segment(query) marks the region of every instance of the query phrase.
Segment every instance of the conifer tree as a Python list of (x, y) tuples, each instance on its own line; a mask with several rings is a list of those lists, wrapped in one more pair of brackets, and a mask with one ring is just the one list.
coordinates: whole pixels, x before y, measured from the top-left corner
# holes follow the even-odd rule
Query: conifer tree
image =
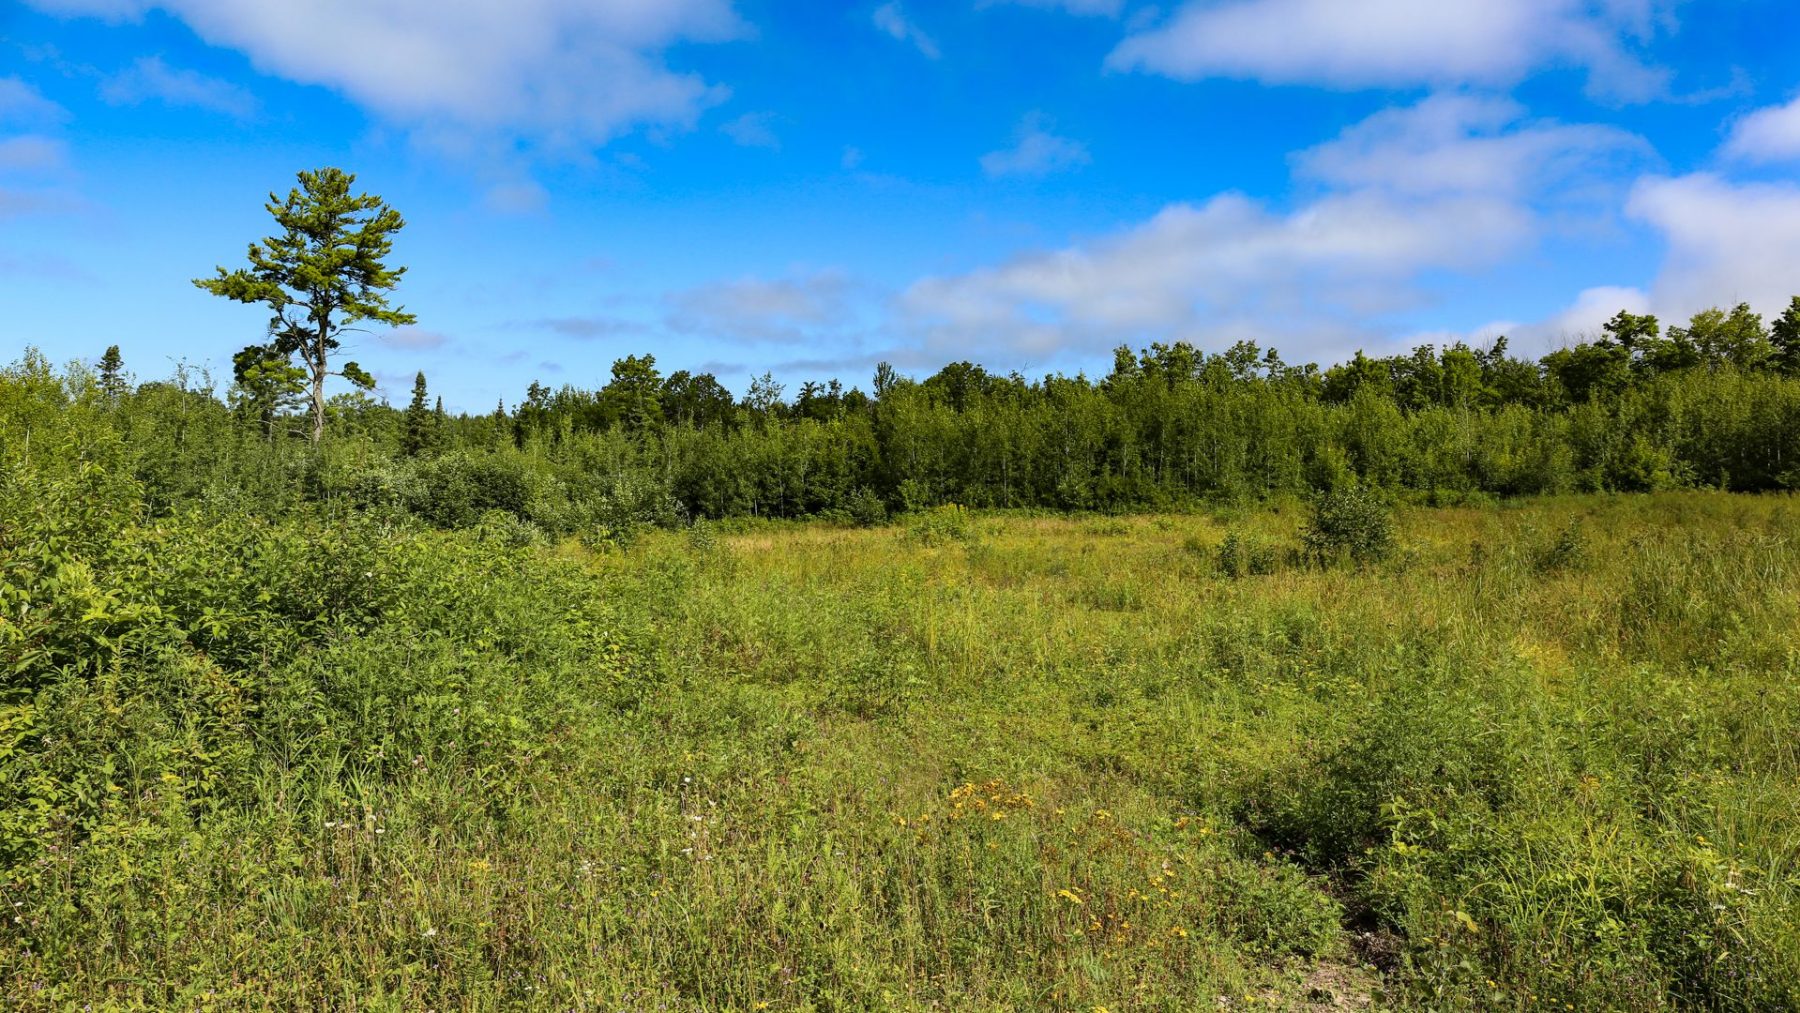
[(283, 231), (248, 248), (249, 267), (230, 271), (220, 266), (215, 277), (195, 279), (194, 284), (210, 293), (248, 304), (263, 303), (273, 312), (267, 329), (271, 340), (261, 361), (278, 361), (298, 357), (309, 380), (313, 443), (322, 439), (326, 420), (326, 378), (338, 374), (364, 390), (374, 387), (373, 379), (354, 362), (345, 362), (334, 372), (331, 367), (343, 331), (364, 320), (398, 326), (413, 323), (416, 317), (388, 304), (387, 293), (396, 287), (407, 268), (389, 268), (383, 261), (392, 252), (393, 236), (405, 225), (402, 216), (375, 195), (350, 193), (355, 176), (334, 167), (298, 173), (299, 184), (284, 200), (272, 193), (266, 207)]
[(106, 349), (99, 363), (99, 381), (101, 389), (108, 397), (117, 400), (125, 391), (125, 382), (123, 376), (122, 356), (118, 345), (114, 344)]
[[(416, 374), (410, 402), (404, 414), (404, 428), (402, 438), (402, 451), (406, 456), (416, 457), (424, 454), (434, 448), (437, 418), (430, 409), (426, 377), (421, 370)], [(438, 409), (441, 414), (441, 398)]]

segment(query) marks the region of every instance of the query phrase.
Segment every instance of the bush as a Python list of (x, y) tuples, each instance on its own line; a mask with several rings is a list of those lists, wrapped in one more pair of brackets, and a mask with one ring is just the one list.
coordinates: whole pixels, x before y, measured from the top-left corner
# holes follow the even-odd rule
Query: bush
[(946, 544), (952, 542), (973, 543), (977, 538), (969, 511), (958, 505), (952, 504), (920, 514), (912, 523), (907, 532), (909, 539), (923, 545), (930, 546)]
[(1396, 547), (1391, 507), (1379, 494), (1363, 485), (1351, 485), (1323, 493), (1314, 501), (1312, 515), (1302, 534), (1304, 557), (1321, 567), (1331, 565), (1347, 558), (1359, 566), (1379, 562), (1393, 556)]
[(885, 523), (888, 518), (888, 511), (885, 502), (871, 490), (866, 487), (860, 487), (846, 499), (844, 508), (851, 522), (860, 527), (872, 527)]
[(463, 528), (475, 525), (487, 511), (502, 510), (521, 518), (528, 517), (533, 498), (533, 478), (521, 462), (496, 455), (480, 456), (454, 454), (417, 464), (411, 473), (403, 499), (409, 511), (438, 527)]

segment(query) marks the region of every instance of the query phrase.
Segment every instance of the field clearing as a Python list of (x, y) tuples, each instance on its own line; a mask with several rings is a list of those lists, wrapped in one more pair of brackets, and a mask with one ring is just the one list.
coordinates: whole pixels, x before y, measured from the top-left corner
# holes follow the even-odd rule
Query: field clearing
[(449, 619), (414, 616), (319, 648), (269, 676), (294, 694), (264, 698), (225, 804), (182, 806), (182, 775), (116, 770), (117, 809), (7, 890), (24, 918), (0, 959), (7, 994), (18, 1007), (745, 1009), (1778, 1008), (1800, 1002), (1800, 543), (1800, 500), (1685, 492), (1400, 512), (1398, 557), (1379, 566), (1315, 569), (1290, 557), (1306, 512), (1298, 505), (1161, 516), (1045, 518), (942, 510), (876, 529), (750, 522), (647, 534), (623, 551), (497, 549), (431, 532), (417, 544), (435, 558), (468, 546), (400, 598), (434, 599)]

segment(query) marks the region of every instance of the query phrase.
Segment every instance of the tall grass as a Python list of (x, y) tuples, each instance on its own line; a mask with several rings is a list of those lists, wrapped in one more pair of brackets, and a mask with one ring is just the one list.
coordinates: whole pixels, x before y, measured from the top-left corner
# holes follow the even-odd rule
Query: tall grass
[[(772, 522), (646, 533), (627, 545), (554, 545), (337, 520), (266, 525), (194, 514), (151, 525), (97, 517), (30, 580), (73, 629), (0, 712), (4, 866), (0, 883), (0, 995), (13, 1008), (643, 1009), (1284, 1009), (1361, 996), (1393, 1008), (1778, 1010), (1800, 1002), (1800, 501), (1685, 493), (1401, 511), (1394, 555), (1358, 566), (1302, 566), (1303, 513), (1290, 509), (1094, 520), (950, 512), (868, 529)], [(113, 600), (135, 618), (82, 626), (88, 607)]]

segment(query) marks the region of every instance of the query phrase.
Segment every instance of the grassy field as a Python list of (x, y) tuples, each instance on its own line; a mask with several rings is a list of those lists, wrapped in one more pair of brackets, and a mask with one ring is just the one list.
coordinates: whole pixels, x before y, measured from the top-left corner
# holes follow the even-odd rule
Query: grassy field
[[(0, 716), (0, 760), (35, 727), (33, 775), (82, 786), (12, 848), (0, 942), (0, 990), (13, 1008), (688, 1009), (1779, 1009), (1800, 1004), (1800, 499), (1693, 493), (1400, 511), (1398, 555), (1378, 566), (1319, 569), (1295, 561), (1303, 508), (1142, 517), (1045, 518), (942, 511), (876, 529), (767, 524), (650, 533), (623, 551), (502, 546), (503, 534), (336, 533), (324, 567), (275, 590), (266, 623), (192, 634), (147, 676), (121, 666)], [(145, 582), (225, 615), (288, 540), (194, 521), (151, 533)], [(344, 572), (360, 597), (355, 621), (290, 635), (281, 610)]]

